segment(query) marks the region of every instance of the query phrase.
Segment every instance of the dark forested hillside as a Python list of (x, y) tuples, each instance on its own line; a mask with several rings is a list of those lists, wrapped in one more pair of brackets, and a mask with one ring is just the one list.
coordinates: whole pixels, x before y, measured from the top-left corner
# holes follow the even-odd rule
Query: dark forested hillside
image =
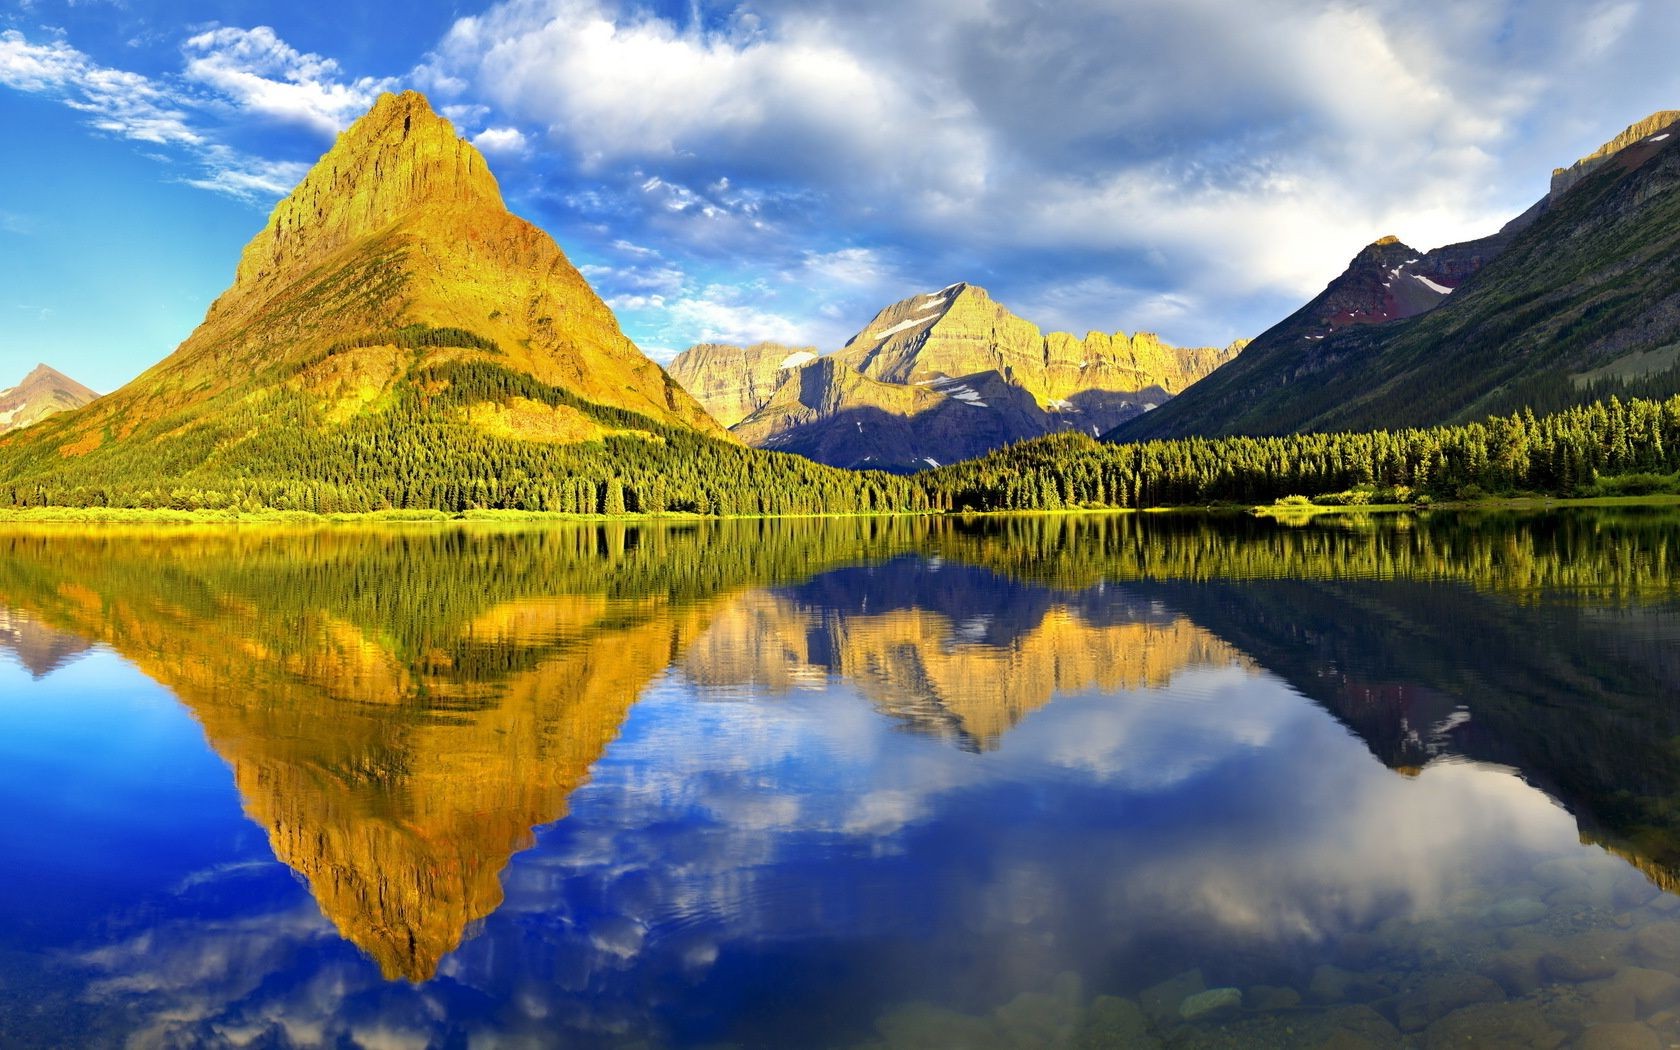
[(934, 507), (951, 510), (1063, 509), (1073, 507), (1158, 507), (1222, 502), (1265, 503), (1288, 497), (1335, 494), (1349, 501), (1380, 502), (1426, 496), (1472, 498), (1488, 493), (1536, 492), (1557, 495), (1654, 492), (1680, 483), (1680, 396), (1664, 401), (1615, 399), (1539, 417), (1528, 411), (1471, 424), (1426, 429), (1257, 437), (1191, 438), (1135, 444), (1104, 444), (1079, 435), (1059, 435), (1023, 443), (983, 458), (947, 467), (923, 476)]
[(1655, 133), (1630, 144), (1553, 194), (1508, 228), (1509, 243), (1492, 243), (1491, 259), (1461, 281), (1436, 308), (1415, 317), (1341, 327), (1319, 326), (1313, 303), (1256, 339), (1242, 356), (1148, 416), (1122, 424), (1111, 435), (1119, 440), (1415, 426), (1465, 421), (1527, 407), (1540, 413), (1606, 396), (1668, 396), (1680, 389), (1680, 136)]

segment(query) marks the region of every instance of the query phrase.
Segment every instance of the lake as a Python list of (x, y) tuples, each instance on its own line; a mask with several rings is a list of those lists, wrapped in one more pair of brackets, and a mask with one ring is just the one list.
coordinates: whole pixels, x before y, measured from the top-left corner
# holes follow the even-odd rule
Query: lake
[(1520, 516), (1436, 514), (1306, 523), (1175, 515), (729, 522), (635, 526), (215, 528), (0, 529), (0, 1046), (618, 1047), (1668, 1046), (1680, 1033), (1680, 514), (1577, 510)]

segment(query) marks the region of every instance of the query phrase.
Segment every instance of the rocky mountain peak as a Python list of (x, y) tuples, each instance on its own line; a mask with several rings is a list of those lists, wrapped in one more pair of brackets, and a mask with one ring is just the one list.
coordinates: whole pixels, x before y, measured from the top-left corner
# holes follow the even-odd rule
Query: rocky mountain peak
[(421, 204), (478, 207), (505, 212), (498, 185), (483, 156), (434, 111), (422, 93), (382, 94), (370, 111), (340, 134), (334, 145), (271, 214), (264, 231), (247, 246), (238, 269), (236, 285), (297, 273), (343, 246), (386, 229)]
[(1553, 169), (1549, 199), (1554, 202), (1605, 163), (1626, 153), (1634, 154), (1623, 158), (1630, 162), (1629, 167), (1636, 167), (1658, 149), (1670, 144), (1680, 122), (1680, 110), (1662, 110), (1636, 122), (1597, 149), (1568, 167)]
[(23, 428), (53, 414), (82, 406), (100, 397), (97, 393), (48, 365), (39, 363), (18, 385), (0, 390), (0, 433)]

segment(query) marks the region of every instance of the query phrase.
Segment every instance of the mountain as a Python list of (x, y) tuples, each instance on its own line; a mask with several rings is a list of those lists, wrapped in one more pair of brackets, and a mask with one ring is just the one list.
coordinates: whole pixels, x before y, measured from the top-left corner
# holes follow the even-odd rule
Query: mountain
[(796, 453), (827, 464), (907, 472), (975, 456), (1018, 440), (1066, 429), (1099, 434), (1121, 421), (1152, 410), (1237, 355), (1242, 344), (1223, 349), (1178, 349), (1151, 335), (1045, 333), (992, 299), (982, 287), (959, 283), (887, 306), (840, 351), (821, 358), (775, 346), (740, 349), (703, 346), (686, 351), (673, 366), (673, 375), (706, 404), (723, 406), (719, 419), (750, 446)]
[(667, 373), (694, 396), (721, 425), (732, 427), (765, 405), (790, 373), (820, 356), (812, 347), (793, 347), (769, 341), (746, 347), (718, 344), (698, 344), (682, 352), (670, 364)]
[(1124, 423), (1111, 434), (1117, 440), (1223, 434), (1266, 434), (1321, 430), (1390, 428), (1466, 421), (1526, 407), (1545, 412), (1612, 393), (1661, 395), (1680, 389), (1680, 192), (1679, 111), (1642, 120), (1585, 159), (1555, 173), (1548, 195), (1491, 237), (1421, 253), (1388, 237), (1366, 248), (1322, 294), (1255, 340), (1238, 361), (1150, 417)]
[(99, 398), (97, 393), (45, 364), (40, 364), (17, 385), (0, 393), (0, 433), (27, 427), (52, 414), (80, 407)]
[(883, 506), (878, 481), (812, 473), (809, 465), (744, 450), (699, 404), (621, 333), (613, 314), (547, 234), (507, 211), (485, 159), (415, 92), (383, 96), (314, 166), (244, 250), (233, 283), (176, 351), (119, 392), (0, 442), (0, 502), (197, 507), (264, 507), (326, 511), (426, 507), (458, 510), (479, 507), (616, 513), (621, 510), (782, 511)]

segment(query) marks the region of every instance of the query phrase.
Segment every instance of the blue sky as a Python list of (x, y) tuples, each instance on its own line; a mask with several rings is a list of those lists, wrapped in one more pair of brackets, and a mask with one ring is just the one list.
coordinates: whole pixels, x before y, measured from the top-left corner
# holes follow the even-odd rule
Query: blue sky
[(1220, 344), (1259, 332), (1319, 290), (1363, 244), (1390, 232), (1421, 248), (1488, 233), (1543, 194), (1549, 173), (1655, 109), (1680, 107), (1680, 23), (1671, 4), (1625, 0), (1494, 0), (1447, 4), (1273, 0), (785, 0), (636, 4), (605, 0), (305, 4), (123, 0), (12, 0), (0, 4), (0, 343), (0, 386), (43, 359), (106, 391), (164, 357), (200, 320), (270, 207), (382, 89), (419, 88), (488, 154), (512, 209), (551, 232), (617, 311), (628, 334), (661, 361), (693, 341), (775, 339), (835, 349), (887, 302), (959, 280), (974, 281), (1046, 329), (1152, 330), (1181, 345)]

